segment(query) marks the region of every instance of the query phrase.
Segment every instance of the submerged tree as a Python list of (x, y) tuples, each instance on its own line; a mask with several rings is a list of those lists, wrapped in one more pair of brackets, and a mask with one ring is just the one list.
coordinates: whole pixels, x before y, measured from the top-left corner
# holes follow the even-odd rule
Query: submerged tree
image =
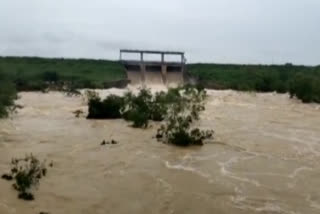
[(175, 89), (178, 91), (172, 91), (171, 93), (175, 94), (176, 101), (171, 103), (169, 106), (165, 122), (157, 131), (157, 138), (163, 142), (180, 146), (199, 145), (203, 145), (204, 140), (212, 138), (214, 132), (210, 130), (203, 131), (198, 128), (192, 128), (192, 123), (199, 119), (200, 112), (205, 111), (204, 102), (206, 97), (206, 93), (204, 89), (200, 88), (196, 88), (189, 86), (183, 87), (185, 88)]
[(90, 119), (117, 119), (122, 117), (121, 112), (121, 108), (123, 107), (124, 103), (124, 99), (121, 97), (115, 95), (111, 95), (106, 98), (103, 101), (95, 91), (87, 91), (86, 94), (88, 100), (89, 112), (87, 118)]
[(89, 113), (88, 118), (107, 119), (123, 118), (128, 121), (132, 122), (132, 126), (138, 128), (147, 128), (150, 120), (153, 121), (164, 121), (164, 123), (158, 131), (157, 138), (165, 143), (169, 143), (181, 146), (196, 145), (203, 145), (204, 140), (213, 137), (213, 131), (202, 131), (197, 128), (192, 128), (192, 123), (198, 119), (199, 121), (200, 113), (205, 110), (204, 106), (207, 95), (203, 87), (187, 85), (182, 87), (168, 89), (168, 92), (159, 92), (154, 95), (147, 89), (141, 89), (137, 95), (130, 92), (127, 93), (122, 97), (111, 95), (103, 100), (96, 94), (89, 96)]

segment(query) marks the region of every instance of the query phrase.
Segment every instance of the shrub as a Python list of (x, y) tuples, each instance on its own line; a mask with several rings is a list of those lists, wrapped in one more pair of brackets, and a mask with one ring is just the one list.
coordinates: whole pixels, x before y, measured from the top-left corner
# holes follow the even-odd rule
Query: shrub
[(16, 90), (14, 84), (11, 82), (3, 79), (1, 80), (0, 78), (0, 118), (8, 116), (9, 112), (14, 109), (14, 101), (17, 97)]
[[(185, 86), (187, 87), (173, 88), (169, 89), (167, 93), (163, 92), (158, 92), (153, 96), (150, 90), (146, 89), (141, 89), (137, 96), (129, 92), (125, 95), (124, 100), (124, 106), (122, 110), (123, 116), (126, 120), (133, 122), (133, 127), (140, 127), (147, 128), (149, 120), (156, 121), (163, 121), (167, 114), (169, 106), (178, 103), (184, 102), (184, 105), (179, 104), (175, 106), (188, 106), (188, 102), (191, 102), (190, 98), (197, 99), (196, 102), (203, 98), (201, 93), (205, 90), (200, 91), (190, 86)], [(182, 93), (185, 96), (181, 96)]]
[(133, 123), (133, 127), (138, 127), (147, 128), (149, 119), (153, 117), (152, 114), (153, 111), (151, 110), (153, 103), (153, 97), (150, 91), (150, 90), (145, 89), (141, 89), (138, 95), (135, 95), (130, 92), (124, 95), (124, 105), (122, 109), (122, 114), (124, 119), (128, 121), (132, 121)]
[(47, 170), (44, 162), (42, 163), (36, 158), (31, 154), (22, 159), (13, 159), (11, 163), (12, 167), (11, 170), (11, 174), (5, 174), (1, 177), (11, 181), (10, 177), (16, 181), (13, 185), (14, 189), (18, 191), (19, 192), (18, 196), (20, 199), (27, 200), (34, 200), (34, 196), (31, 192), (33, 188), (38, 187), (40, 179), (45, 176), (46, 176)]
[(294, 77), (294, 78), (290, 83), (290, 89), (289, 87), (290, 96), (292, 97), (296, 97), (300, 99), (304, 102), (306, 103), (315, 102), (320, 102), (320, 79), (313, 78), (312, 76), (308, 76), (303, 74), (299, 74)]
[(161, 140), (165, 143), (173, 144), (179, 146), (184, 146), (197, 145), (201, 146), (204, 144), (204, 140), (212, 138), (214, 132), (211, 130), (203, 131), (197, 128), (191, 129), (190, 126), (192, 122), (188, 116), (184, 117), (181, 116), (177, 118), (173, 118), (168, 121), (166, 125), (162, 125), (159, 130), (158, 128), (157, 134), (157, 138)]
[(141, 89), (137, 96), (130, 92), (126, 93), (123, 97), (112, 95), (108, 96), (105, 100), (101, 100), (97, 94), (91, 91), (87, 91), (86, 95), (89, 101), (89, 110), (88, 119), (110, 119), (123, 118), (128, 121), (132, 122), (133, 127), (145, 128), (149, 125), (149, 120), (159, 121), (163, 120), (166, 113), (166, 108), (164, 102), (160, 99), (164, 95), (159, 93), (157, 96), (153, 97), (150, 90), (145, 89)]
[(158, 121), (163, 121), (167, 113), (168, 108), (166, 104), (166, 103), (160, 101), (158, 95), (156, 95), (155, 98), (155, 100), (150, 107), (150, 113), (149, 118), (150, 120), (160, 122)]
[(100, 98), (95, 96), (90, 98), (88, 103), (89, 107), (89, 113), (87, 117), (89, 119), (117, 119), (122, 117), (121, 113), (120, 111), (123, 106), (123, 98), (115, 95), (111, 95), (104, 99), (102, 102)]
[(96, 93), (88, 91), (86, 93), (89, 100), (89, 113), (88, 118), (105, 119), (123, 118), (128, 121), (132, 122), (132, 127), (147, 128), (150, 120), (157, 121), (161, 121), (165, 120), (165, 124), (158, 129), (157, 138), (165, 143), (175, 144), (180, 146), (197, 145), (203, 145), (204, 140), (212, 137), (214, 131), (202, 131), (196, 128), (191, 128), (192, 122), (199, 119), (200, 112), (205, 111), (204, 102), (207, 95), (203, 87), (187, 85), (183, 87), (169, 89), (168, 92), (159, 92), (154, 95), (147, 89), (141, 89), (137, 96), (130, 92), (126, 93), (123, 98), (113, 95), (108, 96), (103, 102)]
[(133, 122), (132, 126), (136, 128), (147, 128), (149, 123), (149, 117), (148, 113), (143, 111), (142, 108), (138, 108), (140, 107), (133, 109), (125, 113), (125, 114), (124, 118), (128, 121), (129, 121)]
[(169, 106), (166, 119), (165, 124), (160, 127), (157, 132), (157, 138), (163, 142), (180, 146), (199, 145), (203, 145), (205, 139), (212, 138), (214, 132), (210, 130), (206, 131), (202, 131), (197, 128), (191, 128), (192, 122), (199, 119), (200, 112), (205, 110), (204, 106), (204, 102), (206, 95), (206, 91), (200, 88), (198, 89), (191, 86), (186, 86), (186, 87), (178, 89), (178, 95), (175, 91), (169, 92), (175, 95), (178, 99)]

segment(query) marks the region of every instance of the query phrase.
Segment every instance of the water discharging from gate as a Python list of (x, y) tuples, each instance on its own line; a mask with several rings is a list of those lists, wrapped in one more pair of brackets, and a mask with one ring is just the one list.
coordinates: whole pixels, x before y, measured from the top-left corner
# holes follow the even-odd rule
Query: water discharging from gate
[(144, 85), (147, 87), (160, 86), (175, 87), (184, 83), (183, 76), (184, 75), (180, 72), (173, 72), (167, 73), (166, 78), (166, 84), (163, 80), (163, 77), (160, 72), (148, 72), (148, 70), (145, 74), (145, 81), (143, 81), (141, 77), (141, 73), (136, 71), (127, 71), (127, 76), (130, 81), (130, 84), (134, 86), (140, 86)]

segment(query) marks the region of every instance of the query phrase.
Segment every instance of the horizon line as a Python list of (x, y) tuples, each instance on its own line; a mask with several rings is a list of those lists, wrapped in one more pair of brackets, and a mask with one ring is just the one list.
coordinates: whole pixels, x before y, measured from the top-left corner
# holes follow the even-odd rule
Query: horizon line
[[(315, 65), (307, 64), (295, 64), (290, 62), (282, 63), (246, 63), (226, 62), (221, 62), (203, 61), (200, 61), (196, 62), (186, 63), (187, 65), (198, 64), (208, 64), (227, 65), (250, 65), (254, 66), (255, 65), (274, 66), (286, 66), (284, 65), (291, 66), (295, 66), (314, 67), (319, 67), (320, 65), (320, 64), (313, 64)], [(23, 55), (25, 56), (19, 55), (0, 55), (0, 58), (31, 58), (46, 59), (50, 59), (55, 60), (53, 59), (62, 60), (84, 60), (101, 61), (105, 61), (120, 62), (120, 60), (119, 59), (97, 58), (91, 57), (93, 58), (81, 57), (62, 57), (64, 56), (58, 57), (42, 56), (32, 55), (34, 56)]]

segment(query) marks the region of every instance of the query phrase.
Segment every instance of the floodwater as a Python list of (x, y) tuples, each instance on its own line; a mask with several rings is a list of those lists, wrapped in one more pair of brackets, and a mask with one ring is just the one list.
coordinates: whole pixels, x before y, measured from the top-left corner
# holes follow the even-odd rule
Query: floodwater
[[(302, 104), (295, 100), (289, 99), (288, 95), (243, 93), (232, 91), (220, 91), (208, 90), (209, 96), (206, 106), (206, 110), (197, 124), (202, 128), (216, 130), (215, 139), (202, 147), (179, 148), (159, 143), (153, 137), (159, 124), (153, 123), (151, 128), (144, 130), (131, 128), (127, 123), (121, 120), (86, 120), (85, 117), (75, 118), (72, 112), (79, 109), (87, 111), (85, 100), (81, 97), (67, 97), (59, 92), (41, 93), (21, 93), (18, 103), (25, 106), (8, 119), (0, 120), (0, 173), (10, 170), (10, 160), (14, 157), (23, 157), (27, 153), (31, 153), (43, 160), (53, 161), (53, 168), (48, 168), (48, 175), (44, 178), (35, 194), (36, 201), (26, 202), (17, 199), (17, 194), (8, 182), (0, 179), (0, 214), (34, 214), (44, 211), (53, 214), (96, 214), (115, 213), (192, 214), (196, 213), (241, 214), (314, 214), (320, 213), (320, 106), (315, 104)], [(118, 145), (99, 146), (103, 139), (108, 140), (114, 139), (120, 141)], [(100, 93), (105, 95), (111, 93), (122, 94), (124, 90), (111, 89)]]

